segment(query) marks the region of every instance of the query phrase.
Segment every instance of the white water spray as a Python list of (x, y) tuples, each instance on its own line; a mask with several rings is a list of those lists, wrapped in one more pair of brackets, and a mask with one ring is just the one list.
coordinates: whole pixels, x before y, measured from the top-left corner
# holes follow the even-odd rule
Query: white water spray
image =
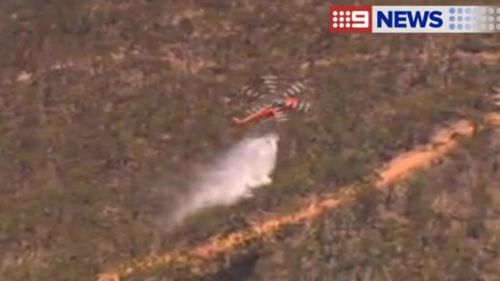
[(279, 138), (277, 134), (273, 133), (263, 135), (259, 136), (246, 137), (221, 156), (210, 166), (202, 171), (197, 175), (197, 179), (192, 185), (192, 191), (187, 198), (183, 199), (180, 205), (174, 213), (173, 219), (174, 223), (178, 223), (188, 216), (204, 208), (225, 205), (230, 205), (235, 203), (241, 199), (252, 196), (252, 189), (269, 184), (273, 181), (271, 177), (276, 164)]

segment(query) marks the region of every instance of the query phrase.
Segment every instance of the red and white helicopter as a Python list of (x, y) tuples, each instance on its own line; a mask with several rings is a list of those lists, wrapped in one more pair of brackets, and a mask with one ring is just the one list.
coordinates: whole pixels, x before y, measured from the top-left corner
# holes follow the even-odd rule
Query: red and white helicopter
[[(233, 118), (233, 124), (237, 127), (244, 127), (268, 120), (275, 120), (278, 122), (283, 122), (287, 120), (287, 113), (295, 111), (306, 112), (310, 109), (310, 103), (299, 99), (299, 95), (305, 90), (305, 86), (301, 82), (297, 82), (290, 84), (284, 89), (279, 88), (283, 88), (277, 77), (273, 75), (267, 75), (261, 77), (259, 82), (263, 83), (260, 88), (273, 98), (270, 101), (253, 107), (247, 110), (247, 116), (240, 118)], [(259, 99), (265, 96), (258, 90), (245, 84), (239, 92), (255, 100)]]

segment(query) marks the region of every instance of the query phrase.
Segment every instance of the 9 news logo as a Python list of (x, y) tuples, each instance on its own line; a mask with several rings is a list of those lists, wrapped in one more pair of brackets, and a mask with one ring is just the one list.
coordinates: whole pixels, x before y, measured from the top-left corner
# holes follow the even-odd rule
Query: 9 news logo
[(330, 6), (330, 15), (329, 30), (333, 33), (489, 33), (500, 32), (500, 6), (468, 6)]

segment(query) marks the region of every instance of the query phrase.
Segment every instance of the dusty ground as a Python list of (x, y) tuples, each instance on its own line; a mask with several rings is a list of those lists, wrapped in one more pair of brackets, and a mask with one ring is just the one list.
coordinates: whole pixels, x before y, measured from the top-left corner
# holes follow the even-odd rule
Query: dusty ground
[[(500, 80), (500, 38), (496, 35), (332, 35), (326, 31), (328, 4), (320, 1), (136, 1), (55, 1), (46, 4), (39, 1), (3, 1), (0, 5), (0, 189), (0, 280), (89, 280), (109, 266), (152, 253), (198, 244), (210, 236), (244, 228), (251, 220), (290, 211), (312, 195), (320, 195), (363, 179), (376, 165), (417, 144), (426, 142), (434, 126), (465, 117), (477, 121), (482, 115), (479, 98)], [(398, 185), (390, 196), (368, 192), (361, 203), (315, 221), (302, 228), (287, 228), (265, 243), (260, 240), (204, 266), (212, 273), (201, 277), (187, 269), (163, 268), (132, 275), (131, 280), (330, 280), (332, 275), (338, 280), (499, 280), (499, 255), (497, 194), (499, 150), (498, 133), (490, 128), (471, 141), (463, 141), (465, 147), (431, 171), (421, 174), (407, 184)], [(161, 218), (168, 207), (169, 194), (180, 187), (191, 166), (210, 158), (237, 138), (228, 128), (229, 119), (245, 105), (235, 94), (248, 77), (271, 72), (293, 79), (305, 78), (314, 90), (308, 97), (316, 107), (306, 119), (296, 118), (280, 129), (283, 141), (274, 185), (257, 192), (255, 197), (229, 209), (212, 209), (192, 218), (174, 233), (162, 234)]]

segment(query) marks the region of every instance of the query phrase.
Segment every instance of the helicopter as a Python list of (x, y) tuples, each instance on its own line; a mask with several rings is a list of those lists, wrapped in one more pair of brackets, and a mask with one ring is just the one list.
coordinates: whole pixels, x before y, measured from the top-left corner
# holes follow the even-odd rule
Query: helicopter
[(246, 85), (241, 88), (240, 93), (245, 95), (253, 99), (259, 99), (264, 96), (269, 96), (272, 98), (269, 102), (254, 106), (247, 110), (247, 115), (241, 118), (233, 117), (232, 119), (234, 127), (246, 127), (258, 124), (265, 121), (272, 120), (279, 122), (288, 121), (287, 114), (291, 112), (308, 112), (310, 108), (310, 103), (299, 97), (305, 89), (304, 83), (296, 82), (290, 84), (283, 90), (279, 93), (279, 81), (277, 77), (273, 75), (267, 75), (260, 78), (260, 82), (263, 82), (263, 87), (267, 95), (264, 95), (253, 87)]

